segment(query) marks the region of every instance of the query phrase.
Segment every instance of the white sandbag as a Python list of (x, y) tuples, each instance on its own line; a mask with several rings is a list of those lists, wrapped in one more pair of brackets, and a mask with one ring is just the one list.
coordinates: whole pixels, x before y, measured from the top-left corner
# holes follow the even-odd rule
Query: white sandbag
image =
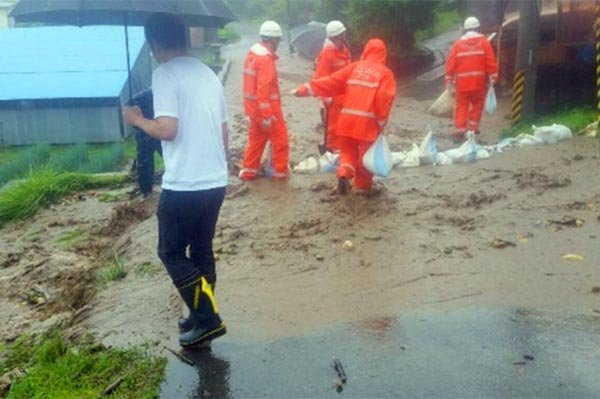
[(538, 138), (542, 139), (544, 143), (549, 144), (554, 144), (560, 141), (567, 139), (572, 138), (572, 133), (570, 129), (566, 126), (557, 124), (554, 124), (550, 126), (543, 126), (539, 127), (533, 126), (533, 135)]
[(391, 154), (392, 158), (392, 162), (394, 166), (398, 164), (400, 164), (404, 161), (406, 157), (406, 153), (402, 152), (392, 152)]
[(419, 154), (420, 164), (436, 164), (437, 152), (438, 152), (437, 147), (435, 136), (430, 128), (425, 138), (421, 144), (419, 148)]
[(458, 148), (445, 151), (445, 155), (446, 155), (455, 163), (470, 163), (475, 161), (477, 157), (477, 153), (479, 149), (472, 132), (467, 132), (467, 140)]
[(476, 158), (477, 160), (484, 159), (489, 159), (491, 156), (490, 151), (487, 150), (487, 149), (480, 147), (479, 147), (476, 154)]
[(322, 155), (318, 158), (319, 167), (319, 171), (323, 173), (332, 173), (336, 171), (339, 165), (339, 154), (327, 151)]
[(401, 166), (404, 167), (416, 167), (420, 165), (419, 152), (419, 147), (414, 143), (412, 144), (412, 148), (410, 151), (406, 152), (405, 157), (403, 161)]
[(490, 85), (490, 86), (487, 93), (485, 103), (485, 109), (486, 113), (491, 114), (495, 113), (495, 112), (497, 108), (497, 102), (495, 90), (493, 85)]
[(452, 159), (449, 156), (442, 152), (441, 152), (437, 154), (436, 163), (436, 165), (449, 165), (453, 163)]
[(447, 117), (452, 117), (454, 112), (454, 100), (448, 90), (447, 88), (436, 100), (430, 107), (428, 110), (429, 113), (436, 116)]
[(504, 149), (509, 148), (514, 145), (515, 141), (515, 138), (506, 138), (504, 139), (503, 139), (494, 146), (492, 147), (495, 147), (494, 150), (500, 153), (503, 152)]
[(544, 144), (544, 140), (540, 138), (533, 135), (523, 133), (514, 138), (514, 144), (519, 147), (530, 145), (537, 145)]
[(391, 153), (384, 135), (381, 133), (377, 139), (365, 153), (362, 160), (364, 166), (367, 170), (375, 175), (382, 177), (387, 177), (393, 166)]
[(319, 170), (319, 161), (315, 156), (310, 156), (305, 159), (293, 168), (293, 171), (300, 174), (316, 174)]

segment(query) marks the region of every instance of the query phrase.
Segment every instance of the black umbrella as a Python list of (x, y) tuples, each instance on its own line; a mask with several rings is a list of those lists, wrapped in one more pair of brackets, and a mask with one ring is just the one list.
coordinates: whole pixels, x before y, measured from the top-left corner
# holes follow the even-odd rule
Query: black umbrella
[(320, 22), (312, 21), (307, 24), (300, 25), (292, 28), (290, 33), (291, 37), (291, 43), (302, 56), (314, 61), (322, 49), (324, 41), (326, 37), (326, 29), (325, 31), (326, 24)]
[(164, 12), (179, 15), (187, 26), (222, 27), (227, 23), (236, 19), (230, 9), (224, 4), (223, 0), (20, 0), (20, 2), (15, 6), (10, 15), (18, 23), (28, 22), (43, 23), (58, 25), (75, 25), (79, 26), (92, 25), (124, 25), (127, 56), (127, 64), (130, 99), (132, 94), (130, 72), (130, 64), (128, 26), (143, 26), (147, 18), (152, 14), (158, 12)]

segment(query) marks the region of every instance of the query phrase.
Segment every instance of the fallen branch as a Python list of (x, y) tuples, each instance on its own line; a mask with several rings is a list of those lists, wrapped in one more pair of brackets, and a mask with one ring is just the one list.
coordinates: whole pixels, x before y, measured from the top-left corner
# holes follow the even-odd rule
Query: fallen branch
[(194, 366), (195, 364), (193, 361), (181, 354), (165, 346), (162, 347), (174, 355), (180, 360), (185, 363), (189, 365)]
[(124, 380), (124, 378), (125, 377), (121, 376), (112, 383), (106, 388), (103, 391), (101, 396), (107, 396), (113, 393), (120, 385)]

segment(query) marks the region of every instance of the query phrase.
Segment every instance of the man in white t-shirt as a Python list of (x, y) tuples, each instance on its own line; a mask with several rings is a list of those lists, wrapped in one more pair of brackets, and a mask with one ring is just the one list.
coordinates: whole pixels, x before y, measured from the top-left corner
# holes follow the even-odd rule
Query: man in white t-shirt
[[(219, 316), (214, 294), (216, 275), (212, 244), (216, 224), (228, 181), (227, 160), (228, 144), (227, 112), (221, 83), (212, 70), (195, 58), (188, 55), (186, 47), (186, 30), (181, 20), (175, 15), (160, 13), (150, 16), (145, 25), (145, 36), (159, 65), (152, 75), (152, 87), (154, 95), (154, 119), (145, 119), (138, 107), (124, 107), (123, 113), (125, 122), (161, 140), (165, 167), (158, 210), (159, 233), (158, 254), (190, 311), (189, 317), (179, 321), (180, 336), (179, 341), (182, 346), (196, 346), (225, 334), (226, 328)], [(186, 252), (189, 247), (189, 258)]]

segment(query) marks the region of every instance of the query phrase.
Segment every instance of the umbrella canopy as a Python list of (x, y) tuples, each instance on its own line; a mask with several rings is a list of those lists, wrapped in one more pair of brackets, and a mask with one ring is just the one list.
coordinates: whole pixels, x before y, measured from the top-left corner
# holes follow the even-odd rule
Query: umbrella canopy
[(10, 15), (18, 22), (31, 22), (64, 25), (75, 25), (79, 26), (92, 25), (119, 25), (142, 26), (150, 14), (158, 12), (164, 12), (179, 15), (188, 26), (222, 27), (227, 23), (237, 19), (222, 0), (21, 0), (12, 11)]
[(307, 24), (297, 26), (293, 28), (290, 33), (291, 39), (291, 43), (301, 55), (311, 60), (315, 60), (322, 49), (324, 41), (326, 37), (326, 29), (325, 31), (326, 24), (320, 22), (312, 21)]

